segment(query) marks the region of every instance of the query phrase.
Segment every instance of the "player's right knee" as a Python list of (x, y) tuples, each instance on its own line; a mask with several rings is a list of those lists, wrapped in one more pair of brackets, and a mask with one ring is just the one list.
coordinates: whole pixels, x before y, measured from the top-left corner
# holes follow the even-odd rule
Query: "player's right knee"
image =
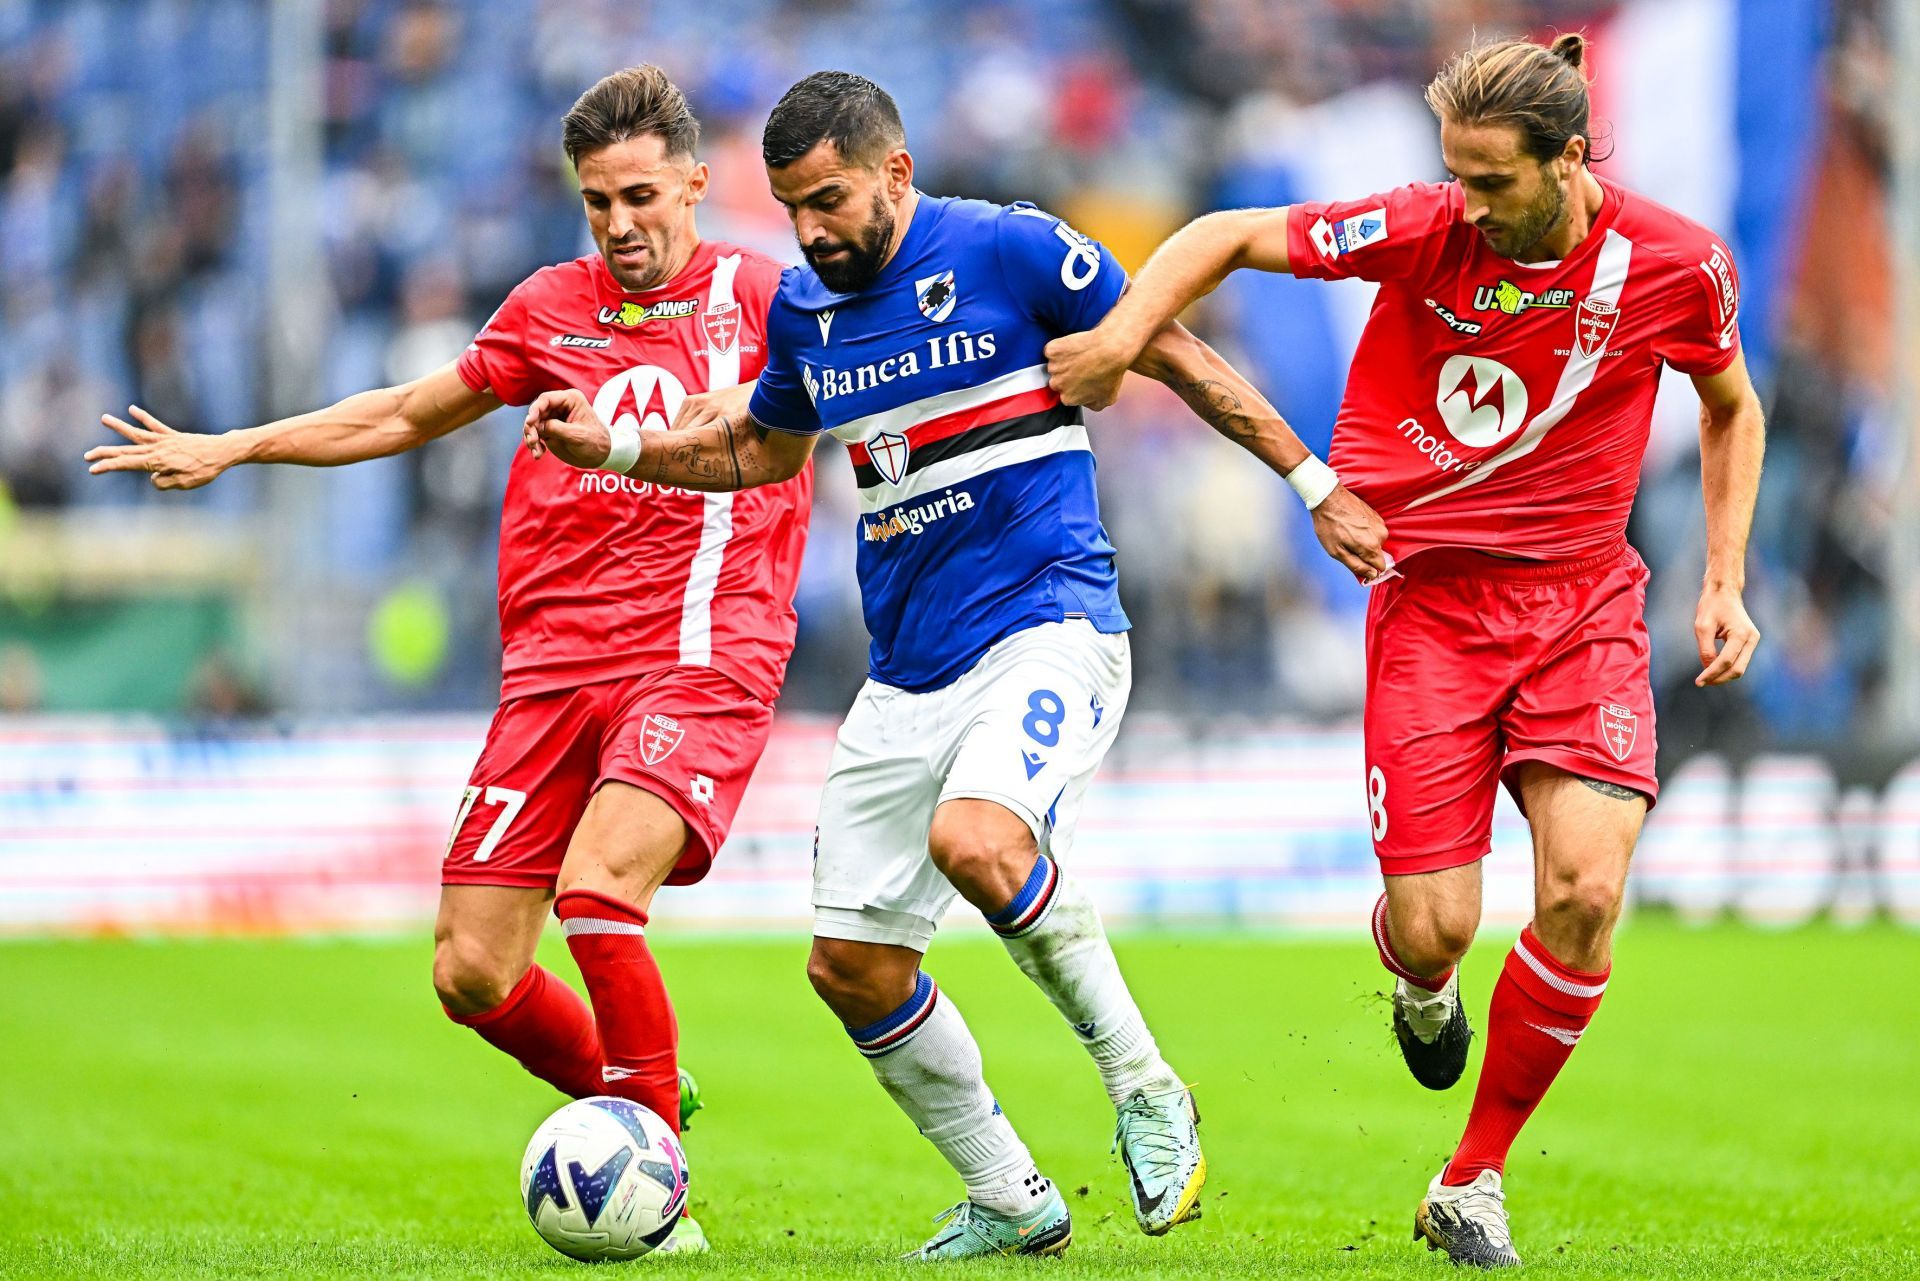
[(895, 967), (873, 965), (865, 946), (841, 940), (816, 938), (808, 960), (807, 975), (816, 993), (844, 1024), (858, 1028), (885, 1018), (913, 994), (913, 976), (909, 973), (903, 982), (892, 971)]
[(1477, 916), (1460, 913), (1412, 913), (1413, 920), (1404, 922), (1397, 917), (1390, 922), (1394, 948), (1400, 961), (1415, 973), (1438, 974), (1458, 964), (1472, 944), (1477, 928)]
[(496, 1007), (510, 994), (522, 976), (504, 959), (454, 938), (441, 939), (436, 946), (433, 967), (433, 985), (441, 1002), (452, 1014), (469, 1016), (483, 1013)]
[(1000, 804), (977, 800), (948, 801), (937, 810), (928, 835), (929, 854), (936, 868), (970, 903), (986, 912), (999, 911), (1019, 892), (1033, 868), (1038, 849), (1032, 833), (1023, 821)]

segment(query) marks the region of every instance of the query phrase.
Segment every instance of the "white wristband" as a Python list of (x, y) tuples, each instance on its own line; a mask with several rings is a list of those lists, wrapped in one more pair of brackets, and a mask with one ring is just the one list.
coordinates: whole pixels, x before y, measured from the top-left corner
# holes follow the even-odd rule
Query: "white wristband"
[(1339, 483), (1339, 478), (1332, 468), (1310, 453), (1305, 459), (1285, 475), (1285, 479), (1298, 495), (1308, 510), (1316, 509), (1331, 493)]
[(623, 416), (609, 428), (610, 444), (608, 455), (599, 465), (600, 470), (612, 471), (624, 475), (638, 462), (641, 451), (640, 429), (629, 416)]

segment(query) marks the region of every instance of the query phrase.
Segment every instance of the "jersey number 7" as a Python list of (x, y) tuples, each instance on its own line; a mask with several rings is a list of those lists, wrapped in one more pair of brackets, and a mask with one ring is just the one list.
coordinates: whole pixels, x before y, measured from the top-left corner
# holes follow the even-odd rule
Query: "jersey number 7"
[(481, 787), (469, 786), (465, 790), (448, 845), (449, 854), (476, 803), (498, 804), (503, 807), (473, 856), (473, 862), (480, 863), (489, 859), (508, 829), (511, 823), (526, 803), (527, 792), (498, 786)]

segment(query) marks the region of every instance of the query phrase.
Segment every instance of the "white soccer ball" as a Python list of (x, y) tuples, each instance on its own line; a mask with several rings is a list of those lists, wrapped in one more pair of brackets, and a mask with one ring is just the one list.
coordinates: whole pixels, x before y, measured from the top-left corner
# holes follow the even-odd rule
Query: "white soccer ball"
[(551, 1115), (536, 1131), (523, 1157), (520, 1182), (523, 1203), (533, 1227), (550, 1246), (575, 1259), (589, 1262), (638, 1258), (662, 1244), (677, 1225), (689, 1193), (689, 1168), (678, 1138), (660, 1117), (644, 1106), (620, 1098), (600, 1096), (570, 1102)]

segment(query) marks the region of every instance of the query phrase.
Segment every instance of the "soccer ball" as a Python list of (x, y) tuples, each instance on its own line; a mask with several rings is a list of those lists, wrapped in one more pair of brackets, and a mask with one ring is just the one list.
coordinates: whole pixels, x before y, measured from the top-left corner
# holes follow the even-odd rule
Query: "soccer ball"
[(533, 1227), (550, 1246), (576, 1260), (592, 1261), (637, 1259), (662, 1244), (678, 1223), (689, 1193), (689, 1170), (683, 1150), (671, 1128), (654, 1112), (629, 1100), (602, 1096), (573, 1101), (556, 1111), (536, 1130), (523, 1158), (520, 1181), (522, 1199)]

